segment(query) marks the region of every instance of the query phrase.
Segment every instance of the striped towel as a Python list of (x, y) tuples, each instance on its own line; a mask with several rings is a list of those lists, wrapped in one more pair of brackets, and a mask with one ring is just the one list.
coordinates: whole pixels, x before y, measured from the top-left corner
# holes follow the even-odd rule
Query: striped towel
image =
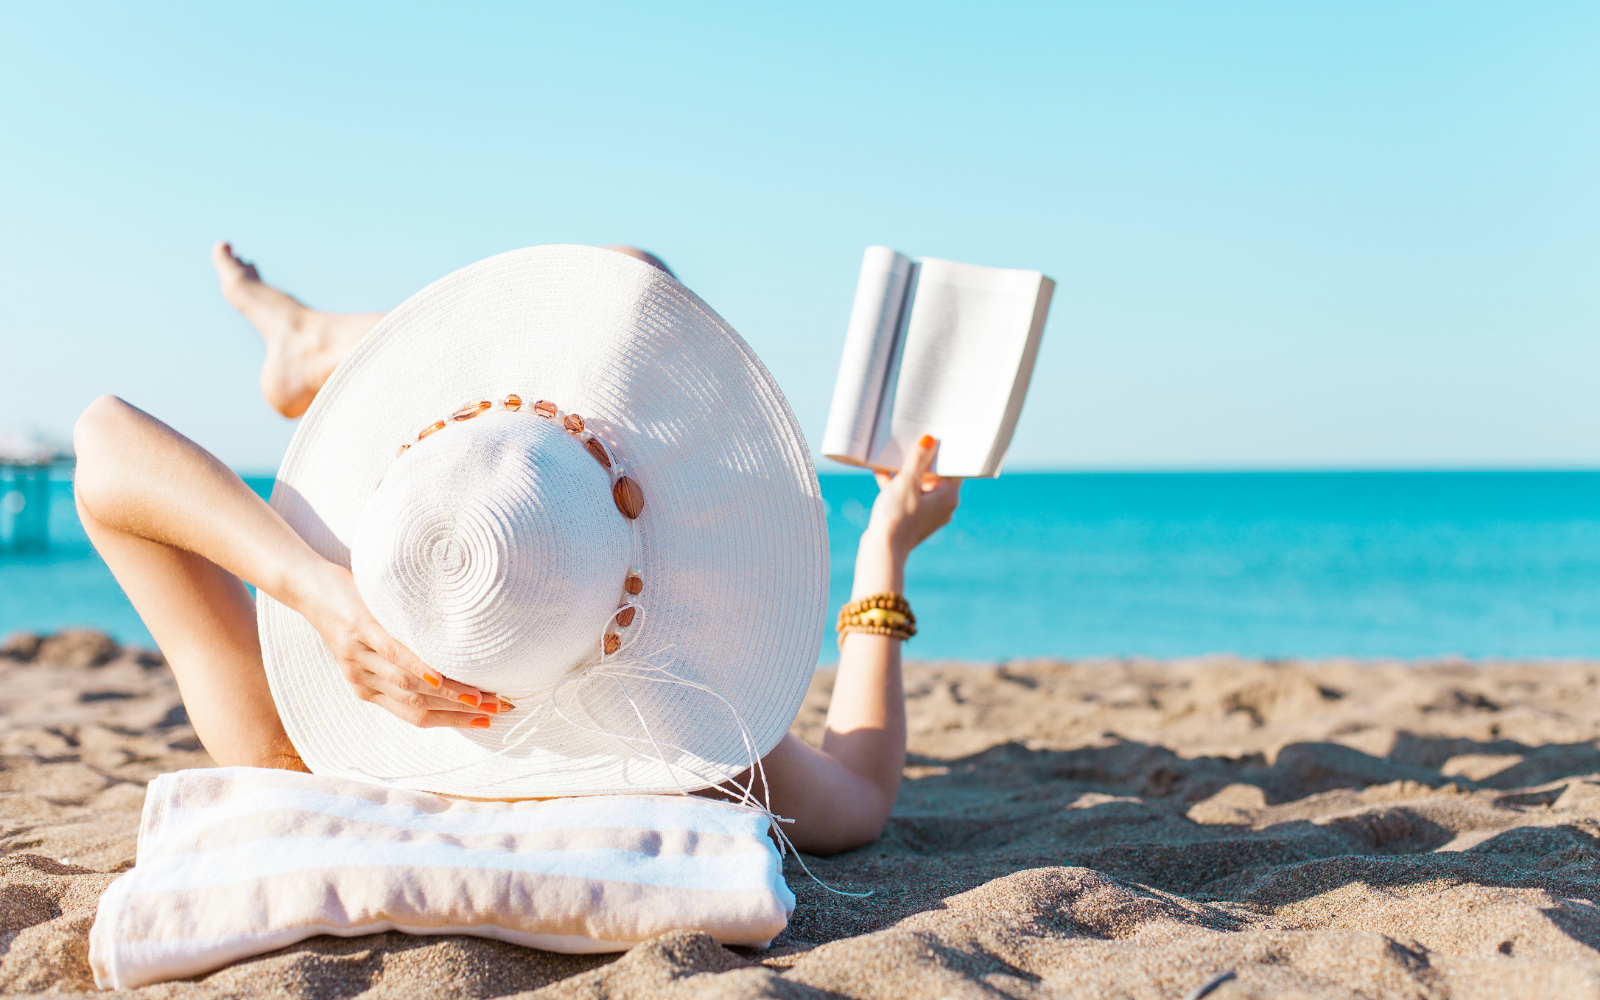
[(288, 771), (231, 767), (166, 773), (149, 784), (134, 868), (115, 881), (102, 897), (90, 938), (90, 961), (98, 987), (122, 989), (198, 974), (320, 934), (350, 936), (394, 930), (415, 934), (474, 934), (547, 950), (577, 953), (616, 951), (674, 929), (700, 929), (726, 944), (765, 946), (785, 927), (796, 900), (784, 882), (766, 815), (695, 796), (612, 796), (513, 802), (468, 801)]

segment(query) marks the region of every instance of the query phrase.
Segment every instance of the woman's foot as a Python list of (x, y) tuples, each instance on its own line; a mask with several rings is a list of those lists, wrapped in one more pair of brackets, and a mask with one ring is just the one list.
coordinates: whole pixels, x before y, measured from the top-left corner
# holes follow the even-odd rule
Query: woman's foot
[(267, 356), (261, 372), (260, 387), (265, 400), (286, 418), (302, 415), (340, 360), (382, 317), (382, 313), (352, 314), (325, 313), (305, 306), (293, 297), (262, 282), (255, 266), (238, 258), (228, 242), (217, 242), (211, 254), (225, 299), (255, 325), (267, 345)]
[[(212, 255), (224, 298), (254, 324), (267, 346), (267, 355), (261, 371), (260, 385), (263, 396), (275, 410), (290, 418), (302, 415), (339, 362), (382, 317), (384, 313), (330, 313), (309, 308), (291, 296), (263, 283), (255, 266), (240, 259), (226, 241), (216, 243)], [(671, 270), (656, 256), (633, 246), (605, 247), (646, 262), (672, 276)]]

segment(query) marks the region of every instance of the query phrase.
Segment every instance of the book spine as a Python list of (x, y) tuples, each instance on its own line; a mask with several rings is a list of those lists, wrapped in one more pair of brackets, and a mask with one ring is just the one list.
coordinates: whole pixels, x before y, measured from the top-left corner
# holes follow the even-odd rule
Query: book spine
[(896, 334), (901, 323), (911, 265), (909, 259), (888, 247), (870, 246), (865, 252), (821, 450), (825, 456), (859, 464), (867, 460), (878, 420)]
[(868, 464), (877, 469), (899, 469), (904, 457), (899, 448), (890, 448), (893, 443), (893, 417), (909, 324), (915, 300), (921, 264), (912, 262), (909, 267), (901, 308), (890, 337), (884, 376), (884, 384), (866, 451)]

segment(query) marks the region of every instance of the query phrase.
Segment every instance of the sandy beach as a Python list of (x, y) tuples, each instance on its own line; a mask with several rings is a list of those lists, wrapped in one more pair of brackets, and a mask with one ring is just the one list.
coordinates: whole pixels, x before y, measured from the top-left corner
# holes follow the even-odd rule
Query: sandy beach
[[(321, 938), (199, 978), (130, 992), (147, 997), (1081, 997), (1178, 998), (1231, 971), (1206, 997), (1571, 997), (1600, 995), (1600, 664), (1262, 662), (1207, 658), (1169, 662), (1103, 661), (912, 665), (908, 673), (912, 757), (896, 814), (881, 842), (848, 855), (806, 861), (824, 881), (874, 895), (860, 900), (828, 894), (789, 863), (799, 909), (769, 952), (723, 948), (700, 934), (672, 934), (620, 956), (563, 957), (472, 938)], [(85, 958), (87, 933), (102, 889), (132, 863), (144, 782), (163, 771), (208, 765), (159, 655), (120, 649), (92, 632), (12, 641), (0, 662), (0, 992), (94, 993)], [(819, 672), (795, 731), (817, 737), (832, 675)]]

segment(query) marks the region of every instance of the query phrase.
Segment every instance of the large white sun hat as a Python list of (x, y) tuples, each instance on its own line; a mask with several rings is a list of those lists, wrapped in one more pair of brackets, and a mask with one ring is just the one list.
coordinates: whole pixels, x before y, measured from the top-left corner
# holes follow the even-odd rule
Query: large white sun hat
[(266, 675), (287, 733), (311, 771), (447, 794), (500, 798), (695, 790), (735, 776), (778, 743), (795, 717), (817, 661), (825, 625), (828, 561), (823, 502), (806, 443), (780, 390), (746, 343), (701, 299), (660, 269), (614, 251), (583, 246), (543, 246), (506, 253), (464, 268), (428, 286), (386, 316), (338, 367), (303, 418), (279, 471), (270, 505), (323, 557), (350, 568), (363, 599), (382, 626), (444, 676), (503, 695), (517, 706), (487, 729), (417, 728), (357, 697), (318, 634), (303, 617), (263, 593), (257, 598)]

